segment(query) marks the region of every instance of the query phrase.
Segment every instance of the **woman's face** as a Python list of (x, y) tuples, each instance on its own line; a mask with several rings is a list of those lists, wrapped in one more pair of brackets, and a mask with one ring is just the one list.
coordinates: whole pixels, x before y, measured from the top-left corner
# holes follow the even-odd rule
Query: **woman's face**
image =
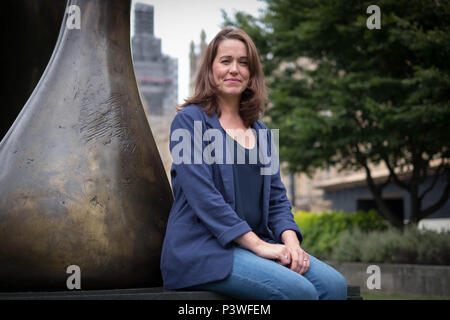
[(214, 59), (212, 67), (215, 85), (216, 85), (219, 93), (218, 94), (222, 96), (240, 96), (245, 89), (247, 88), (250, 76), (250, 72), (248, 66), (247, 47), (242, 41), (234, 39), (227, 39), (220, 42), (215, 59)]

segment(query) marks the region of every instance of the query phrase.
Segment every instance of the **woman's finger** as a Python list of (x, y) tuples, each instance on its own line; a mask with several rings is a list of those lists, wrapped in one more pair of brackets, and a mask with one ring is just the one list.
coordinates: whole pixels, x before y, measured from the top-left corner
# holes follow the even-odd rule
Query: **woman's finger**
[(302, 249), (301, 263), (300, 274), (304, 274), (308, 269), (309, 267), (309, 257), (307, 253), (303, 250)]
[(300, 248), (297, 249), (298, 255), (298, 264), (296, 272), (300, 274), (301, 274), (301, 272), (303, 264), (303, 250)]
[(289, 251), (290, 250), (286, 250), (282, 253), (283, 257), (283, 265), (286, 266), (290, 264), (291, 262), (291, 255)]
[(306, 268), (305, 272), (307, 272), (309, 270), (310, 264), (311, 260), (310, 262), (310, 258), (308, 255), (308, 259)]
[(296, 272), (298, 272), (299, 268), (299, 255), (297, 250), (292, 250), (291, 248), (290, 253), (291, 258), (290, 265), (290, 269)]

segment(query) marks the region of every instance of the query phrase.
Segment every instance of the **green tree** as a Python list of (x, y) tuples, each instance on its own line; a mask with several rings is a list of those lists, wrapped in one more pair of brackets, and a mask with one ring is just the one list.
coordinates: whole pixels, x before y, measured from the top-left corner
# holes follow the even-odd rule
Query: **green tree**
[[(265, 0), (267, 8), (258, 18), (239, 11), (231, 19), (223, 11), (224, 25), (234, 25), (247, 31), (258, 47), (266, 74), (270, 91), (269, 126), (280, 129), (280, 157), (289, 164), (288, 171), (312, 173), (316, 169), (334, 165), (341, 169), (365, 169), (367, 183), (382, 216), (395, 226), (401, 227), (403, 223), (388, 207), (382, 197), (384, 188), (391, 182), (410, 193), (411, 223), (415, 223), (442, 207), (450, 196), (450, 106), (449, 101), (450, 91), (449, 58), (450, 46), (450, 1), (416, 0), (394, 0), (370, 1), (342, 0)], [(445, 176), (445, 185), (437, 202), (428, 207), (423, 206), (424, 197), (433, 191), (439, 176)], [(381, 29), (369, 29), (365, 23), (371, 15), (366, 9), (375, 3), (381, 10)], [(370, 164), (384, 163), (391, 173), (384, 181), (376, 181), (370, 168)], [(424, 189), (418, 188), (430, 176), (432, 184)], [(432, 159), (440, 164), (431, 170), (430, 165)], [(403, 179), (401, 174), (409, 171), (409, 179)]]

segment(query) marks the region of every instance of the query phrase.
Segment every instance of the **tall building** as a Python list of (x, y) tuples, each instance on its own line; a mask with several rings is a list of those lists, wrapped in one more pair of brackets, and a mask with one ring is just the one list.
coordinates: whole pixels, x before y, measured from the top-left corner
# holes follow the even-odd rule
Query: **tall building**
[(178, 60), (162, 54), (161, 49), (161, 39), (154, 36), (154, 6), (136, 2), (134, 9), (135, 16), (134, 23), (134, 34), (132, 38), (132, 54), (135, 73), (144, 109), (152, 131), (160, 156), (166, 171), (169, 177), (171, 162), (169, 147), (169, 132), (170, 124), (176, 110), (178, 99)]
[(154, 6), (138, 3), (135, 6), (134, 35), (132, 39), (132, 53), (135, 72), (140, 91), (148, 106), (150, 115), (155, 115), (160, 116), (171, 112), (176, 106), (178, 99), (178, 60), (162, 54), (161, 49), (161, 39), (154, 36)]
[(190, 47), (190, 73), (189, 92), (189, 96), (193, 96), (195, 89), (195, 81), (198, 70), (203, 57), (206, 51), (207, 46), (206, 41), (206, 34), (203, 29), (200, 36), (200, 43), (197, 49), (194, 42), (192, 40)]

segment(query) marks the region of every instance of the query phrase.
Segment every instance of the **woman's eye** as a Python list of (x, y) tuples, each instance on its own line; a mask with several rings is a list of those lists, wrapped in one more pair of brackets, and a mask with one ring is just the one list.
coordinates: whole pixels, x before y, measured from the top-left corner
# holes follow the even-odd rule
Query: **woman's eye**
[(244, 65), (248, 65), (248, 62), (246, 61), (241, 61), (240, 64)]
[(223, 60), (220, 62), (225, 63), (229, 63), (229, 60)]

